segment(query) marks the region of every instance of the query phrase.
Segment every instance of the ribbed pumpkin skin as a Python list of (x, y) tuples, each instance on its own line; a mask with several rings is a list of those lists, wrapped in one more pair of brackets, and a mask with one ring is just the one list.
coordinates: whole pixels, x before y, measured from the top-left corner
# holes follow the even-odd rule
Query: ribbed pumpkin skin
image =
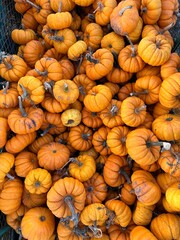
[(93, 175), (96, 171), (96, 167), (95, 160), (92, 156), (86, 155), (81, 155), (77, 157), (77, 163), (76, 161), (69, 164), (69, 172), (71, 176), (77, 179), (82, 182), (89, 180)]
[(30, 240), (49, 240), (53, 233), (55, 228), (55, 219), (53, 215), (49, 209), (45, 207), (36, 207), (27, 211), (24, 216), (21, 223), (21, 229), (23, 237), (24, 237)]
[(144, 240), (159, 240), (152, 234), (154, 233), (149, 232), (151, 231), (146, 228), (142, 226), (136, 226), (130, 233), (130, 240), (141, 240), (139, 239)]
[(8, 153), (4, 152), (5, 153), (1, 153), (0, 156), (0, 182), (1, 184), (4, 180), (5, 179), (6, 175), (10, 170), (12, 168), (14, 164), (15, 158), (13, 154)]
[(127, 227), (131, 220), (132, 214), (130, 209), (128, 205), (127, 205), (122, 201), (111, 199), (113, 200), (108, 200), (105, 204), (105, 205), (107, 208), (115, 213), (114, 221), (116, 224), (120, 224), (120, 226), (125, 227)]
[(165, 193), (165, 196), (167, 201), (171, 206), (173, 210), (174, 208), (176, 212), (177, 210), (180, 211), (179, 199), (180, 197), (180, 181), (178, 181), (169, 186)]
[(160, 200), (161, 196), (161, 192), (160, 188), (152, 174), (146, 171), (142, 170), (136, 170), (131, 176), (132, 186), (134, 190), (138, 200), (144, 204), (144, 205), (148, 206), (152, 205), (156, 203)]
[(42, 146), (39, 150), (37, 154), (37, 156), (39, 163), (40, 166), (48, 170), (57, 170), (61, 168), (68, 160), (70, 155), (70, 152), (68, 148), (64, 145), (57, 142), (51, 142)]
[[(159, 146), (155, 146), (147, 147), (147, 143), (150, 142), (157, 142), (158, 140), (156, 136), (151, 130), (144, 128), (139, 128), (141, 129), (136, 128), (136, 129), (131, 131), (127, 136), (126, 142), (127, 152), (136, 163), (144, 165), (149, 165), (157, 161), (160, 155), (160, 148)], [(139, 152), (138, 150), (139, 148)]]
[(175, 239), (179, 239), (180, 235), (180, 227), (179, 229), (180, 223), (180, 219), (178, 215), (167, 213), (163, 213), (154, 218), (151, 223), (150, 228), (153, 234), (159, 239), (166, 240)]
[[(163, 64), (169, 59), (171, 52), (171, 46), (167, 40), (162, 36), (158, 35), (159, 36), (148, 36), (140, 40), (138, 47), (138, 53), (145, 63), (147, 63), (150, 65), (155, 66), (159, 66)], [(156, 44), (160, 45), (160, 47), (156, 47), (158, 46)]]
[(17, 178), (16, 179), (9, 181), (5, 181), (4, 185), (3, 183), (3, 188), (1, 192), (0, 193), (0, 210), (5, 214), (10, 214), (14, 212), (19, 208), (21, 204), (21, 200), (23, 191), (23, 184), (21, 180)]
[(179, 99), (180, 91), (180, 83), (179, 79), (180, 77), (180, 73), (178, 72), (179, 73), (175, 73), (166, 78), (162, 83), (159, 94), (159, 102), (164, 106), (170, 108), (180, 108), (180, 97)]
[(86, 194), (85, 189), (82, 183), (78, 180), (71, 177), (65, 177), (65, 178), (58, 180), (50, 189), (47, 195), (47, 205), (48, 207), (56, 217), (61, 218), (59, 217), (64, 217), (71, 216), (71, 214), (70, 210), (68, 206), (64, 201), (65, 197), (69, 197), (70, 195), (73, 200), (73, 204), (76, 212), (80, 212), (83, 210), (85, 203)]

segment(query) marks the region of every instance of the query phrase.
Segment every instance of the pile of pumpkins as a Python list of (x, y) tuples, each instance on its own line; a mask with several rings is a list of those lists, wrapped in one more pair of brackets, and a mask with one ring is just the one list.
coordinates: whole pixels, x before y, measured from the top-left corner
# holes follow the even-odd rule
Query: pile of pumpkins
[(19, 45), (17, 54), (1, 53), (0, 76), (4, 79), (0, 93), (0, 209), (6, 216), (6, 222), (19, 234), (20, 239), (35, 240), (93, 240), (97, 239), (110, 240), (180, 240), (180, 74), (177, 70), (180, 66), (180, 56), (172, 50), (174, 42), (169, 30), (175, 25), (179, 14), (179, 0), (15, 0), (15, 10), (22, 15), (21, 29), (14, 29), (11, 34), (12, 40)]

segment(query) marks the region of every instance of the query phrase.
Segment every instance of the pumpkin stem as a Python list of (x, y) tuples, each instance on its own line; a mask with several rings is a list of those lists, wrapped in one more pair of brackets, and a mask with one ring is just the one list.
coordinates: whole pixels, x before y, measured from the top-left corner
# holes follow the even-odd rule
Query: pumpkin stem
[(64, 198), (64, 202), (66, 203), (70, 210), (72, 215), (71, 218), (71, 219), (74, 223), (75, 226), (77, 226), (79, 221), (79, 216), (75, 211), (75, 210), (74, 206), (72, 202), (73, 202), (73, 198), (71, 196), (67, 196)]
[(55, 35), (53, 36), (49, 36), (48, 38), (52, 40), (57, 41), (63, 42), (64, 40), (64, 36), (59, 36)]
[(180, 153), (179, 152), (175, 152), (172, 147), (171, 149), (170, 147), (170, 151), (172, 155), (176, 158), (177, 162), (179, 162), (180, 160)]
[(114, 59), (114, 64), (113, 64), (115, 68), (120, 68), (118, 61), (118, 56), (113, 50), (112, 52)]
[(5, 66), (8, 70), (12, 69), (13, 67), (11, 63), (7, 62), (6, 57), (2, 57), (2, 61)]
[(21, 96), (22, 100), (23, 100), (27, 99), (25, 98), (30, 99), (29, 96), (29, 94), (26, 89), (22, 84), (19, 84), (20, 88), (22, 89), (23, 93)]
[(73, 158), (73, 157), (69, 159), (72, 163), (75, 163), (80, 167), (84, 164), (76, 159), (78, 158)]
[(82, 138), (87, 141), (89, 139), (87, 138), (91, 136), (91, 134), (89, 133), (82, 133)]
[(64, 92), (69, 92), (69, 88), (67, 83), (64, 83), (64, 84), (63, 88)]
[(115, 116), (117, 113), (119, 109), (118, 108), (116, 105), (112, 105), (110, 112), (111, 112), (112, 116)]
[(22, 100), (21, 96), (18, 96), (19, 106), (20, 111), (22, 116), (25, 117), (29, 116), (28, 115), (25, 111), (25, 109), (23, 107)]
[(127, 173), (124, 169), (125, 168), (120, 168), (119, 173), (120, 174), (122, 174), (126, 180), (128, 184), (131, 184), (131, 181)]
[(48, 75), (48, 71), (46, 70), (42, 72), (35, 68), (34, 70), (41, 76), (47, 76)]
[(171, 146), (171, 144), (167, 142), (163, 142), (159, 141), (157, 142), (146, 142), (147, 147), (149, 148), (150, 147), (157, 146), (161, 146), (166, 150), (170, 150)]
[(134, 6), (128, 5), (130, 6), (127, 6), (123, 8), (119, 11), (119, 16), (122, 16), (127, 9), (130, 9)]
[(86, 59), (92, 63), (96, 64), (99, 63), (99, 60), (95, 58), (94, 59), (90, 53), (87, 53), (85, 56)]
[(180, 12), (179, 11), (175, 11), (175, 13), (174, 14), (178, 17), (180, 17)]
[(95, 18), (94, 14), (88, 13), (88, 15), (87, 15), (90, 20), (95, 20)]
[(16, 230), (16, 233), (19, 235), (18, 240), (22, 240), (23, 236), (22, 235), (21, 228), (19, 226)]
[(25, 87), (21, 84), (19, 84), (20, 88), (22, 89), (23, 93), (21, 96), (23, 102), (26, 98), (27, 99), (29, 100), (31, 105), (36, 108), (36, 106), (32, 99), (30, 97), (28, 92)]
[(7, 92), (9, 88), (9, 82), (6, 82), (6, 84), (4, 88), (3, 89), (3, 94), (7, 94)]
[(43, 131), (44, 132), (40, 134), (40, 136), (44, 136), (48, 133), (50, 129), (54, 127), (54, 125), (50, 124), (49, 124), (47, 128)]
[(131, 56), (134, 57), (137, 55), (136, 50), (133, 43), (132, 42), (129, 36), (126, 34), (125, 37), (126, 37), (128, 41), (131, 46), (132, 53)]
[(106, 229), (110, 229), (109, 228), (113, 223), (115, 217), (115, 213), (114, 212), (109, 210), (110, 209), (107, 209), (108, 219), (106, 222)]
[(132, 96), (145, 95), (149, 93), (147, 89), (143, 90), (145, 91), (139, 92), (132, 92), (128, 95)]
[(41, 7), (40, 6), (33, 3), (29, 0), (26, 0), (26, 2), (30, 4), (32, 7), (36, 8), (39, 13), (41, 9)]
[(133, 167), (133, 159), (128, 155), (126, 159), (127, 162), (131, 170)]
[(119, 193), (115, 198), (114, 196), (113, 200), (117, 200), (121, 198), (121, 194)]
[(143, 7), (142, 9), (141, 7), (141, 12), (144, 13), (148, 12), (147, 11), (147, 7)]
[(88, 231), (88, 227), (86, 225), (85, 227), (81, 229), (77, 226), (72, 228), (74, 229), (72, 231), (78, 236), (82, 236), (82, 239), (85, 240), (87, 237), (89, 240), (89, 236), (87, 232)]
[(79, 89), (78, 87), (80, 94), (82, 94), (84, 97), (86, 94), (84, 87), (84, 86), (81, 85), (80, 87), (79, 85)]
[(102, 231), (99, 227), (98, 229), (95, 221), (94, 224), (92, 226), (88, 226), (89, 228), (93, 233), (94, 237), (98, 238), (102, 238)]
[(169, 30), (170, 29), (174, 26), (174, 23), (173, 22), (164, 28), (159, 30), (159, 34), (164, 34), (164, 32)]
[(6, 175), (10, 180), (14, 180), (15, 178), (15, 177), (8, 173)]
[(97, 3), (97, 8), (92, 12), (95, 13), (99, 10), (100, 11), (102, 11), (104, 7), (103, 3), (100, 1)]
[(146, 107), (146, 105), (143, 105), (138, 108), (135, 108), (134, 111), (137, 115), (138, 114), (142, 111), (146, 110), (147, 105)]
[(81, 54), (77, 68), (76, 74), (79, 74), (80, 69), (83, 59), (83, 55)]
[(44, 89), (49, 92), (49, 93), (53, 95), (53, 90), (51, 84), (48, 82), (44, 82)]
[(61, 0), (59, 4), (58, 10), (59, 14), (62, 10), (62, 2)]
[(77, 166), (82, 166), (82, 163), (77, 160), (78, 159), (71, 157), (73, 158), (69, 158), (69, 160), (59, 169), (61, 170), (65, 168), (70, 162), (76, 163), (79, 165)]

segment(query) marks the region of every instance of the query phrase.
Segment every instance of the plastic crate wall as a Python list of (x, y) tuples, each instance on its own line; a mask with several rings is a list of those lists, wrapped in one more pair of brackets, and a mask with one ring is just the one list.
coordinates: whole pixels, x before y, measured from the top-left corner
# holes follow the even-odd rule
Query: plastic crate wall
[[(0, 0), (0, 52), (2, 51), (11, 54), (16, 53), (17, 51), (18, 46), (11, 40), (11, 31), (16, 28), (19, 28), (21, 20), (21, 15), (15, 11), (14, 4), (15, 4), (13, 0)], [(0, 238), (2, 240), (13, 240), (17, 239), (16, 235), (14, 231), (10, 229)], [(7, 225), (5, 216), (1, 211), (0, 213), (0, 229), (5, 226)], [(1, 79), (0, 79), (1, 82), (3, 80)]]

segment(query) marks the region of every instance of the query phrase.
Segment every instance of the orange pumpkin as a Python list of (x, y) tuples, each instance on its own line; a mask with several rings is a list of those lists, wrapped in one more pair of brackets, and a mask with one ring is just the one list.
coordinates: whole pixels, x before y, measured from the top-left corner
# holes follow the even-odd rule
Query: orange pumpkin
[(86, 67), (86, 75), (92, 80), (96, 80), (100, 79), (105, 76), (112, 70), (113, 66), (114, 59), (112, 54), (109, 49), (104, 48), (100, 48), (93, 53), (94, 54), (88, 53), (85, 56), (87, 60)]
[(2, 62), (0, 65), (0, 76), (6, 80), (12, 82), (18, 82), (19, 78), (24, 77), (28, 69), (27, 66), (26, 62), (20, 57), (19, 56), (14, 54), (15, 55), (2, 56)]
[(108, 191), (107, 191), (108, 189), (106, 184), (102, 176), (97, 172), (95, 172), (93, 176), (88, 180), (84, 182), (83, 183), (83, 184), (85, 188), (86, 194), (87, 194), (85, 203), (88, 205), (94, 203), (102, 203), (102, 201), (104, 201), (107, 195)]
[(57, 142), (51, 142), (41, 146), (37, 154), (37, 156), (39, 163), (40, 166), (48, 170), (56, 170), (60, 168), (68, 161), (70, 154), (69, 149), (64, 145)]
[(51, 187), (52, 181), (50, 173), (45, 169), (37, 168), (29, 171), (25, 178), (24, 184), (25, 182), (25, 187), (30, 193), (35, 194), (40, 194), (48, 192), (49, 188)]
[(3, 212), (5, 214), (10, 214), (14, 212), (19, 208), (21, 204), (21, 200), (23, 191), (23, 185), (22, 181), (18, 178), (16, 178), (10, 181), (5, 181), (3, 185), (3, 187), (0, 193), (0, 206), (1, 212)]
[(160, 188), (152, 174), (146, 171), (142, 170), (138, 170), (134, 172), (133, 173), (131, 176), (132, 186), (134, 190), (138, 200), (142, 203), (147, 206), (150, 206), (156, 203), (160, 200), (161, 196), (161, 192)]
[(135, 28), (138, 23), (139, 17), (139, 15), (137, 7), (136, 2), (129, 0), (127, 1), (121, 1), (113, 10), (110, 16), (110, 22), (111, 26), (115, 33), (116, 33), (123, 36), (128, 34), (132, 32)]
[(84, 187), (82, 183), (78, 180), (71, 177), (65, 177), (65, 178), (57, 180), (55, 183), (50, 189), (47, 195), (47, 205), (48, 207), (56, 217), (60, 218), (61, 217), (70, 217), (70, 218), (73, 222), (77, 224), (78, 219), (77, 218), (77, 213), (81, 212), (84, 208), (86, 195)]
[(21, 226), (21, 228), (22, 236), (30, 240), (36, 239), (43, 240), (49, 240), (53, 233), (55, 228), (55, 220), (54, 216), (51, 212), (47, 207), (34, 207), (36, 208), (32, 208), (26, 212), (22, 219)]
[(28, 151), (24, 151), (20, 152), (16, 157), (15, 160), (15, 170), (16, 174), (20, 177), (26, 177), (26, 176), (29, 172), (29, 171), (38, 167), (38, 162), (36, 154), (33, 153)]
[(93, 87), (88, 93), (85, 97), (83, 102), (84, 102), (85, 107), (92, 112), (99, 112), (105, 109), (109, 104), (112, 98), (112, 94), (109, 88), (108, 87), (101, 84), (98, 85)]

